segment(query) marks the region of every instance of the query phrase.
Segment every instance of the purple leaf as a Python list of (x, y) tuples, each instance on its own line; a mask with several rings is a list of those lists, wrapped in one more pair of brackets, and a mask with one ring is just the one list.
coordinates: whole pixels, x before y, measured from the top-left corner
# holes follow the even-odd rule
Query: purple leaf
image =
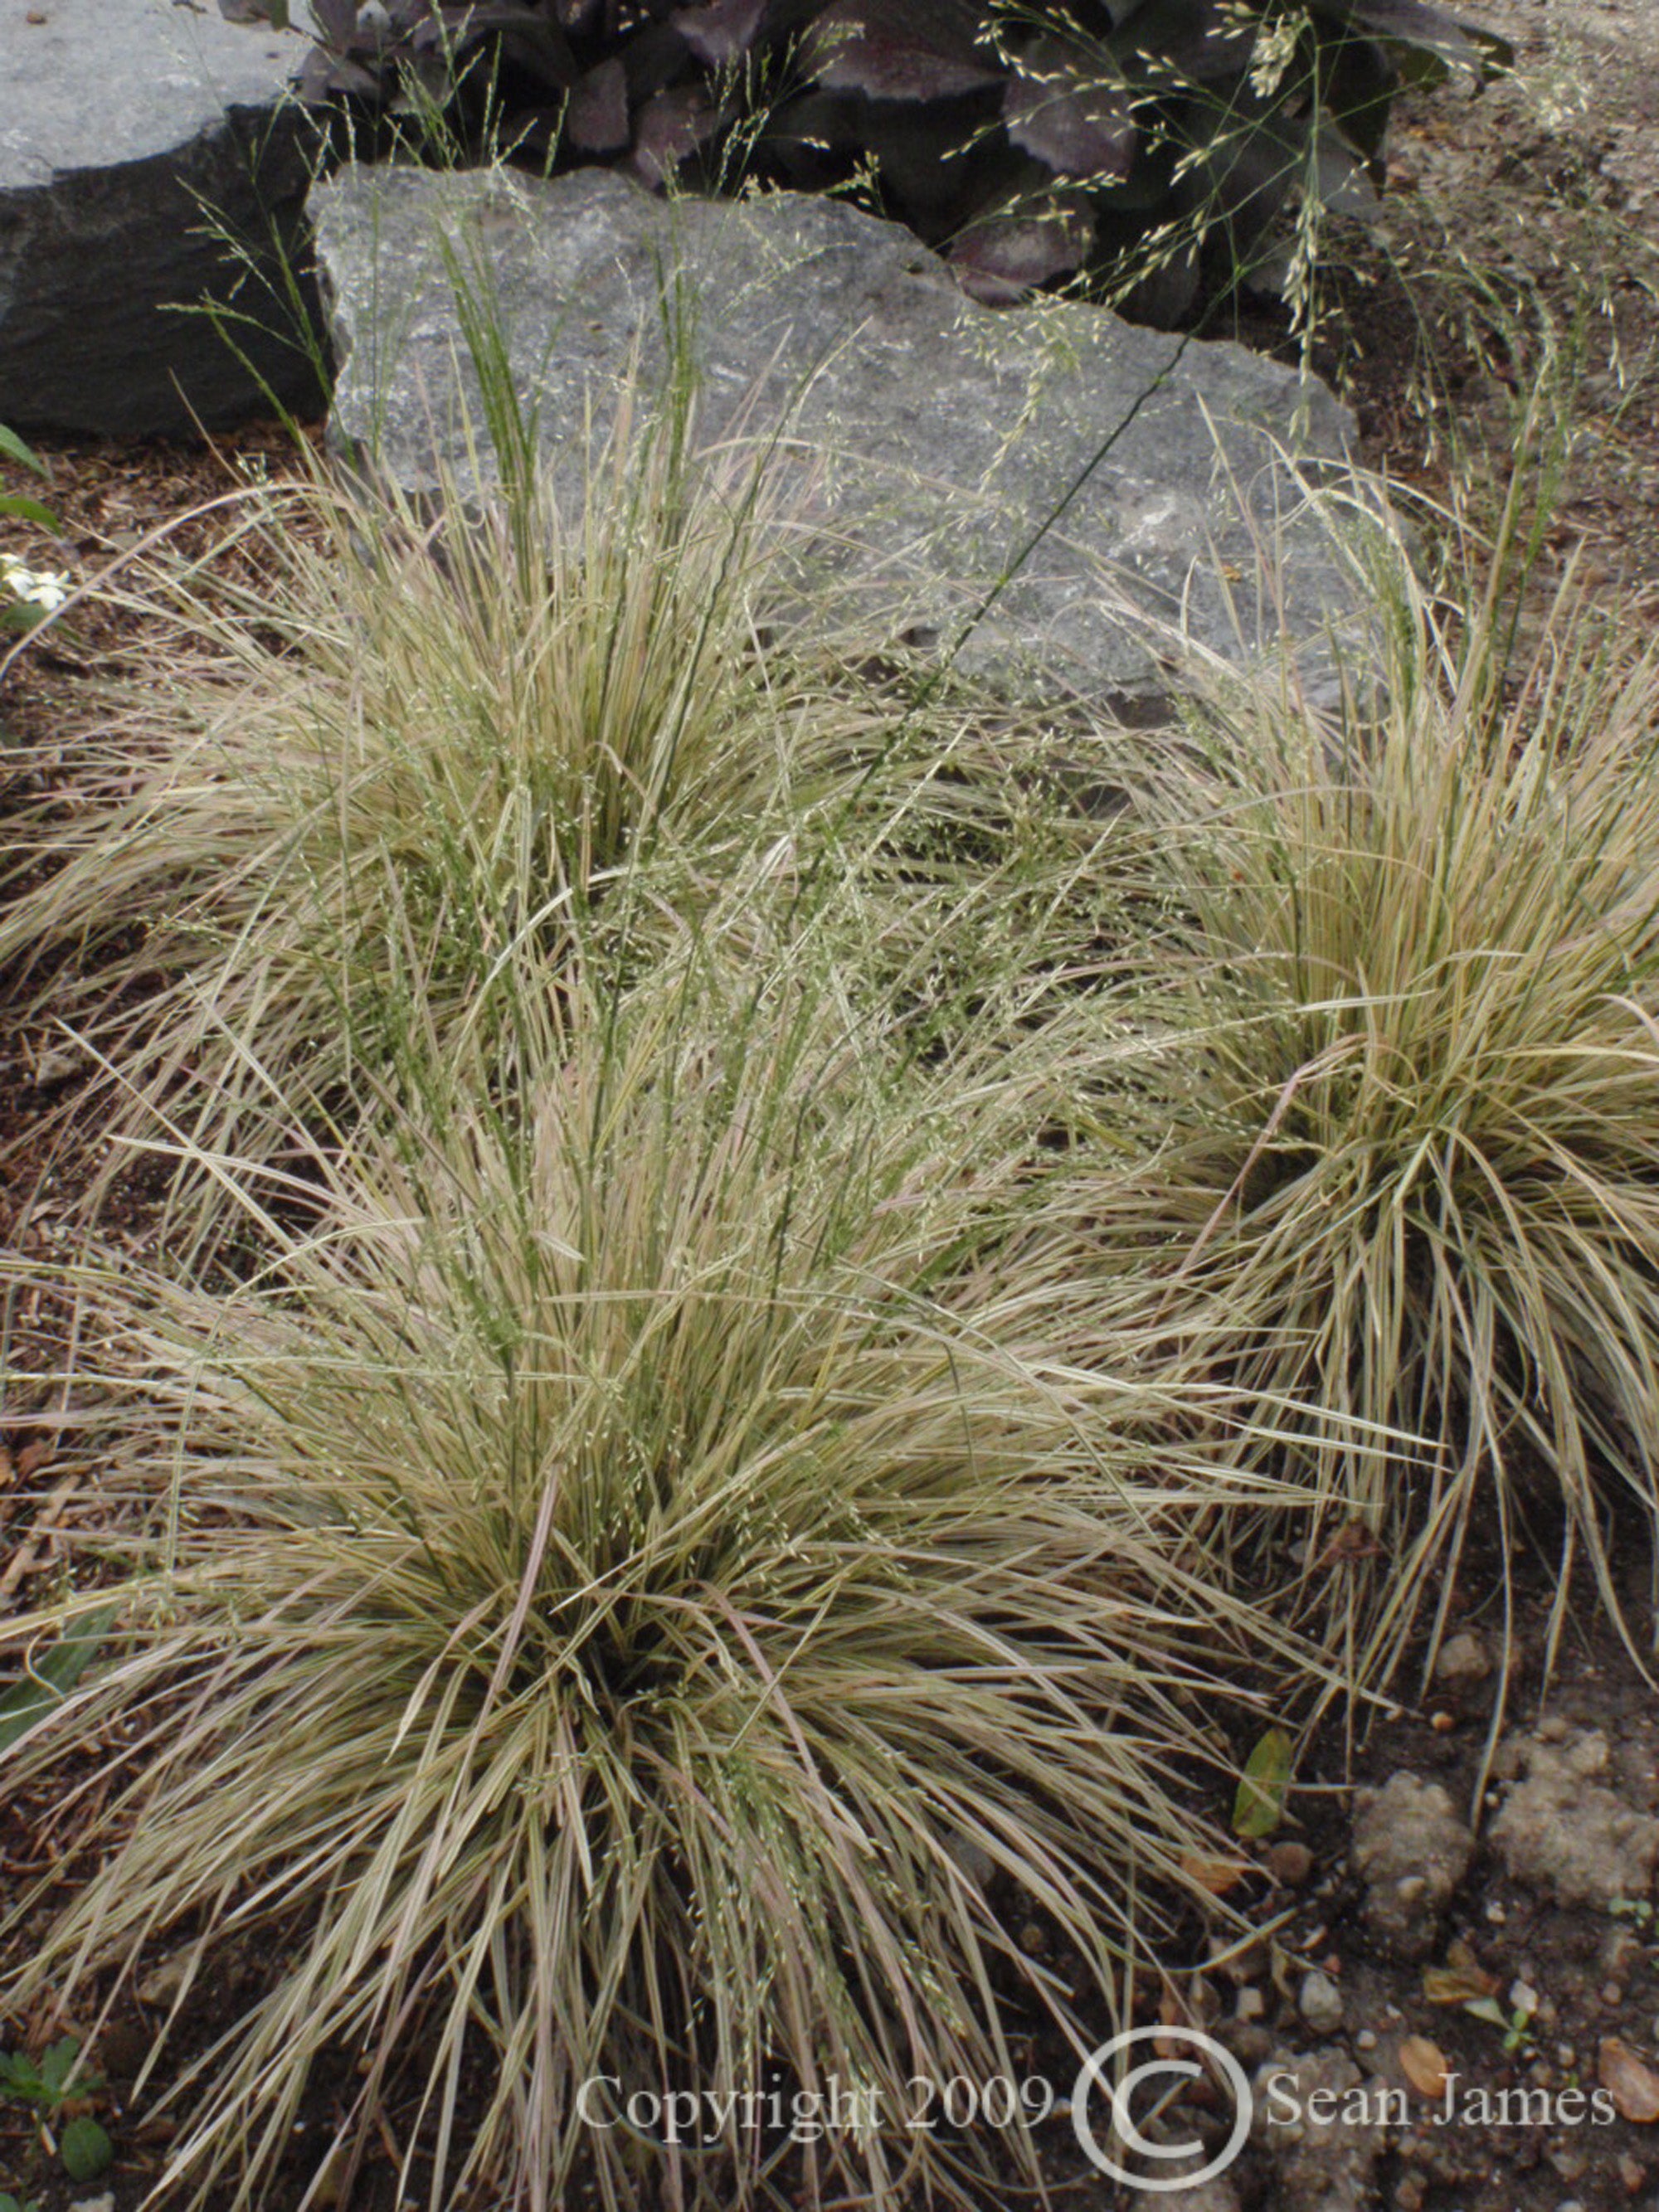
[(820, 84), (830, 88), (861, 92), (875, 99), (927, 101), (960, 94), (1000, 82), (1003, 72), (978, 45), (978, 9), (951, 0), (922, 0), (922, 4), (884, 8), (880, 0), (834, 0), (818, 16), (806, 45), (805, 63)]
[(749, 50), (766, 10), (768, 0), (703, 0), (703, 4), (680, 8), (669, 19), (695, 57), (709, 67), (729, 65)]
[(946, 258), (964, 289), (982, 305), (1012, 305), (1036, 288), (1057, 277), (1073, 274), (1085, 262), (1093, 239), (1091, 224), (1075, 211), (1068, 210), (1048, 216), (994, 217), (979, 223), (951, 246)]
[(1064, 178), (1120, 179), (1128, 173), (1135, 149), (1136, 131), (1130, 96), (1121, 83), (1080, 71), (1062, 52), (1048, 44), (1021, 58), (1018, 74), (1010, 82), (1003, 103), (1004, 123), (1011, 142)]
[(303, 57), (297, 79), (297, 88), (301, 100), (317, 105), (341, 93), (353, 93), (372, 97), (379, 95), (382, 87), (379, 76), (350, 59), (331, 55), (321, 47), (313, 47)]
[(629, 143), (629, 121), (626, 73), (620, 60), (612, 58), (599, 64), (580, 79), (570, 94), (565, 122), (565, 134), (570, 145), (584, 153), (602, 154), (619, 150)]
[(1160, 26), (1154, 36), (1148, 26), (1143, 37), (1139, 17), (1113, 45), (1121, 52), (1129, 40), (1136, 40), (1126, 64), (1148, 83), (1180, 85), (1182, 80), (1206, 85), (1247, 70), (1257, 28), (1254, 17), (1245, 19), (1224, 0), (1194, 0), (1194, 4)]
[(1363, 217), (1376, 214), (1379, 209), (1378, 197), (1364, 164), (1358, 156), (1321, 134), (1314, 149), (1315, 173), (1314, 186), (1320, 202), (1327, 210), (1340, 214)]
[(642, 180), (655, 189), (671, 179), (681, 163), (714, 135), (720, 125), (720, 116), (702, 89), (693, 86), (678, 86), (658, 93), (646, 102), (639, 113), (634, 153), (629, 166)]
[(1435, 55), (1450, 69), (1461, 70), (1478, 82), (1494, 61), (1513, 60), (1505, 41), (1453, 17), (1424, 0), (1353, 0), (1350, 6), (1330, 0), (1333, 13), (1377, 35)]
[(312, 0), (313, 10), (321, 38), (334, 49), (343, 50), (350, 43), (356, 24), (356, 0)]

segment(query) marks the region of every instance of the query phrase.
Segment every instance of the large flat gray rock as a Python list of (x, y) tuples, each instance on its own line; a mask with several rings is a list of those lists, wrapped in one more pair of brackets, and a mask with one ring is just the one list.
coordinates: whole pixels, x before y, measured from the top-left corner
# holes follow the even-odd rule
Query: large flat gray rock
[[(307, 46), (300, 33), (225, 21), (216, 0), (0, 0), (0, 420), (16, 428), (143, 434), (187, 430), (193, 410), (212, 428), (268, 411), (261, 377), (289, 404), (316, 396), (315, 376), (279, 325), (281, 307), (204, 227), (206, 202), (272, 272), (272, 226), (299, 265), (311, 258), (302, 222), (313, 134), (286, 87)], [(235, 330), (253, 368), (244, 368), (203, 319), (172, 311), (206, 297), (226, 301), (257, 320)]]
[[(1203, 343), (1136, 328), (1088, 304), (1051, 301), (995, 312), (968, 301), (943, 264), (906, 232), (833, 200), (791, 195), (732, 203), (656, 200), (615, 173), (591, 169), (550, 181), (509, 174), (345, 169), (312, 194), (319, 267), (339, 371), (331, 434), (416, 493), (434, 488), (442, 457), (467, 483), (463, 416), (483, 435), (483, 410), (455, 312), (451, 271), (458, 265), (495, 295), (520, 393), (538, 410), (538, 434), (574, 488), (586, 412), (603, 425), (636, 345), (650, 377), (662, 373), (664, 297), (692, 301), (689, 328), (703, 386), (699, 434), (712, 440), (744, 417), (763, 427), (789, 407), (792, 434), (833, 455), (810, 494), (816, 516), (859, 538), (869, 605), (895, 623), (951, 636), (1047, 519), (1063, 507), (962, 653), (963, 668), (1003, 674), (1015, 663), (1078, 692), (1138, 694), (1157, 690), (1153, 660), (1123, 619), (1119, 593), (1234, 653), (1279, 631), (1312, 641), (1327, 615), (1350, 611), (1349, 586), (1279, 448), (1315, 464), (1340, 459), (1352, 424), (1328, 390), (1231, 343)], [(1278, 538), (1273, 605), (1259, 599), (1257, 544)]]

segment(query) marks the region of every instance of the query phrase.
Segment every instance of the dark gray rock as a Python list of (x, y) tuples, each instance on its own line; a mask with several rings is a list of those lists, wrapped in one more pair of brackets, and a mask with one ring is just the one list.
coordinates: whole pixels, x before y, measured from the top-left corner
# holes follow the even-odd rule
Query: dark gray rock
[(1304, 640), (1354, 605), (1351, 584), (1278, 451), (1282, 444), (1316, 464), (1339, 459), (1352, 424), (1329, 392), (1242, 349), (1139, 329), (1085, 303), (1049, 301), (995, 313), (967, 301), (943, 264), (905, 231), (832, 200), (788, 195), (734, 203), (655, 200), (616, 173), (589, 170), (557, 179), (345, 169), (312, 195), (319, 264), (340, 372), (331, 433), (415, 493), (433, 489), (442, 455), (471, 488), (460, 422), (484, 419), (453, 301), (453, 269), (489, 302), (504, 331), (514, 381), (573, 497), (580, 494), (585, 410), (603, 428), (636, 347), (647, 384), (663, 374), (665, 309), (685, 303), (680, 326), (701, 379), (701, 438), (787, 421), (804, 455), (830, 454), (810, 495), (811, 543), (891, 623), (952, 638), (1039, 531), (1043, 532), (960, 657), (965, 669), (1041, 668), (1048, 682), (1089, 693), (1152, 690), (1154, 663), (1124, 607), (1186, 620), (1200, 641), (1232, 654), (1285, 629)]
[[(185, 431), (194, 412), (213, 428), (269, 411), (261, 377), (290, 405), (319, 399), (313, 369), (292, 342), (271, 249), (276, 236), (300, 267), (311, 258), (302, 210), (312, 173), (316, 133), (285, 88), (306, 44), (299, 33), (225, 20), (212, 0), (9, 0), (0, 28), (0, 420), (16, 428), (140, 434)], [(172, 311), (209, 296), (256, 319), (236, 327), (246, 368), (201, 317)], [(207, 230), (205, 203), (258, 258), (264, 276), (253, 276)]]

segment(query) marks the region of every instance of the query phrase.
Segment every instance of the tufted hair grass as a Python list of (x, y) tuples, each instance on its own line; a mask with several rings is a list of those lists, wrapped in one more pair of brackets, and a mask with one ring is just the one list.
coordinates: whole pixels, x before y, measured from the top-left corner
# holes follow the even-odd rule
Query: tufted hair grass
[[(178, 1281), (106, 1280), (88, 1291), (88, 1370), (128, 1377), (123, 1477), (156, 1534), (127, 1592), (124, 1657), (82, 1686), (12, 1754), (23, 1781), (77, 1746), (103, 1745), (80, 1792), (94, 1870), (2, 1996), (117, 1998), (146, 1943), (183, 1942), (194, 1974), (238, 1939), (273, 1960), (269, 1982), (190, 2073), (191, 2107), (161, 2186), (182, 2207), (230, 2179), (239, 2204), (297, 2207), (277, 2172), (308, 2075), (332, 2052), (360, 2058), (332, 2172), (384, 2120), (433, 2204), (560, 2205), (585, 2172), (607, 2204), (746, 2204), (766, 2197), (765, 2145), (729, 2118), (702, 2158), (580, 2124), (583, 2080), (685, 2093), (860, 2082), (877, 2088), (880, 2124), (803, 2152), (813, 2197), (977, 2203), (1000, 2154), (1037, 2173), (1024, 2124), (951, 2142), (908, 2130), (909, 2079), (1015, 2073), (1009, 2039), (1035, 2014), (1080, 2040), (1181, 1897), (1204, 1900), (1205, 1768), (1229, 1765), (1218, 1724), (1238, 1654), (1272, 1639), (1194, 1573), (1186, 1531), (1233, 1490), (1224, 1395), (1148, 1369), (1127, 1335), (1114, 1364), (1074, 1206), (1033, 1136), (1069, 1084), (1040, 1042), (895, 1085), (883, 1042), (799, 953), (759, 988), (646, 987), (624, 1001), (544, 1000), (545, 1073), (526, 1112), (496, 1112), (467, 1096), (324, 1167), (331, 1210), (307, 1236), (261, 1218), (274, 1257), (262, 1278), (212, 1297)], [(1034, 1916), (1054, 1933), (1048, 1962), (1018, 1940)], [(218, 1164), (263, 1215), (258, 1180)]]
[[(428, 1040), (443, 1060), (465, 1034), (487, 1088), (521, 1079), (514, 1033), (529, 964), (557, 992), (585, 961), (625, 979), (693, 945), (717, 906), (727, 939), (746, 911), (757, 941), (851, 873), (885, 884), (896, 929), (932, 890), (969, 876), (1019, 901), (1051, 866), (1072, 883), (1099, 826), (1034, 799), (1042, 748), (1035, 718), (1000, 717), (842, 629), (828, 604), (781, 605), (776, 583), (792, 522), (783, 473), (808, 465), (799, 452), (759, 440), (698, 453), (690, 391), (623, 405), (610, 441), (592, 457), (579, 521), (532, 443), (487, 498), (447, 480), (432, 517), (392, 487), (344, 479), (321, 459), (294, 483), (250, 489), (216, 558), (155, 551), (119, 587), (173, 642), (130, 680), (106, 689), (92, 725), (14, 759), (9, 850), (0, 867), (0, 963), (23, 1017), (65, 1023), (103, 1065), (112, 1133), (143, 1139), (169, 1122), (187, 1156), (290, 1161), (419, 1080)], [(213, 1186), (185, 1173), (189, 1196), (168, 1238), (193, 1250), (218, 1235)], [(984, 897), (979, 927), (1006, 940), (1018, 923)]]
[(1168, 1049), (1149, 1050), (1133, 1085), (1108, 1086), (1093, 1125), (1109, 1238), (1162, 1271), (1162, 1311), (1173, 1328), (1220, 1320), (1213, 1353), (1243, 1387), (1305, 1404), (1301, 1444), (1280, 1469), (1308, 1484), (1316, 1509), (1302, 1595), (1365, 1678), (1390, 1675), (1431, 1601), (1431, 1666), (1472, 1531), (1496, 1536), (1507, 1619), (1510, 1555), (1528, 1528), (1560, 1527), (1553, 1654), (1577, 1559), (1638, 1653), (1619, 1579), (1614, 1525), (1631, 1509), (1653, 1540), (1659, 1502), (1659, 654), (1568, 579), (1522, 646), (1512, 616), (1521, 509), (1516, 492), (1486, 590), (1437, 601), (1397, 551), (1370, 544), (1377, 661), (1321, 703), (1281, 672), (1196, 668), (1186, 738), (1139, 793), (1161, 860), (1151, 892)]

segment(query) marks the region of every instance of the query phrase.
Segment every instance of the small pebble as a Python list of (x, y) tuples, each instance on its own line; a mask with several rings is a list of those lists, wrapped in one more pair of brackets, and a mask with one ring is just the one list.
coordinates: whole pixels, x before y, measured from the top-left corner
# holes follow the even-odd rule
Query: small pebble
[(1304, 1976), (1298, 1992), (1297, 2007), (1304, 2021), (1317, 2034), (1334, 2034), (1343, 2026), (1344, 2005), (1341, 1992), (1329, 1973), (1314, 1969)]
[(169, 2005), (176, 1999), (185, 1984), (189, 1962), (185, 1953), (180, 1952), (161, 1963), (137, 1984), (135, 1994), (142, 2003), (159, 2008)]
[(1431, 1716), (1430, 1724), (1433, 1731), (1438, 1734), (1450, 1733), (1456, 1726), (1455, 1717), (1449, 1711), (1442, 1710), (1437, 1711)]
[(77, 1054), (62, 1050), (49, 1048), (40, 1054), (32, 1079), (37, 1087), (48, 1087), (60, 1084), (76, 1073), (82, 1064)]
[(1032, 1921), (1025, 1923), (1020, 1929), (1018, 1939), (1021, 1948), (1029, 1955), (1036, 1956), (1042, 1954), (1047, 1948), (1047, 1937), (1044, 1930), (1039, 1923)]
[(1495, 1899), (1488, 1902), (1486, 1907), (1486, 1917), (1488, 1922), (1495, 1925), (1504, 1925), (1508, 1917), (1501, 1903)]
[(1626, 1981), (1640, 1972), (1646, 1962), (1646, 1954), (1642, 1942), (1632, 1929), (1621, 1927), (1612, 1931), (1601, 1946), (1601, 1967), (1609, 1979)]
[(1616, 1981), (1609, 1981), (1602, 1985), (1600, 1993), (1601, 2002), (1609, 2007), (1616, 2007), (1622, 2003), (1625, 1993), (1622, 1985)]
[(1283, 1887), (1297, 1887), (1306, 1881), (1312, 1869), (1312, 1855), (1309, 1846), (1292, 1838), (1273, 1844), (1267, 1855), (1267, 1868), (1273, 1880)]
[(1435, 1670), (1437, 1679), (1449, 1685), (1472, 1685), (1481, 1681), (1492, 1672), (1492, 1662), (1483, 1640), (1474, 1632), (1464, 1632), (1448, 1639), (1439, 1654)]
[(1264, 2063), (1271, 2056), (1275, 2047), (1275, 2040), (1272, 2032), (1261, 2023), (1234, 2021), (1221, 2024), (1218, 2031), (1218, 2039), (1248, 2069), (1252, 2069)]
[(1266, 1999), (1260, 1989), (1251, 1985), (1244, 1985), (1238, 1990), (1236, 2000), (1236, 2017), (1241, 2021), (1247, 2021), (1260, 2020), (1266, 2012)]
[(1627, 2153), (1621, 2155), (1618, 2162), (1618, 2171), (1620, 2181), (1627, 2194), (1634, 2196), (1643, 2189), (1647, 2180), (1647, 2171), (1644, 2164), (1633, 2156)]
[(1544, 1716), (1538, 1723), (1535, 1733), (1540, 1741), (1547, 1744), (1559, 1744), (1565, 1741), (1570, 1732), (1570, 1725), (1563, 1717), (1554, 1714)]
[(1378, 2044), (1378, 2039), (1375, 2033), (1369, 2029), (1361, 2029), (1355, 2037), (1355, 2045), (1359, 2051), (1368, 2051), (1375, 2050)]
[(996, 1863), (980, 1844), (958, 1832), (950, 1832), (944, 1838), (944, 1847), (952, 1860), (970, 1882), (982, 1890), (988, 1887), (995, 1877)]

